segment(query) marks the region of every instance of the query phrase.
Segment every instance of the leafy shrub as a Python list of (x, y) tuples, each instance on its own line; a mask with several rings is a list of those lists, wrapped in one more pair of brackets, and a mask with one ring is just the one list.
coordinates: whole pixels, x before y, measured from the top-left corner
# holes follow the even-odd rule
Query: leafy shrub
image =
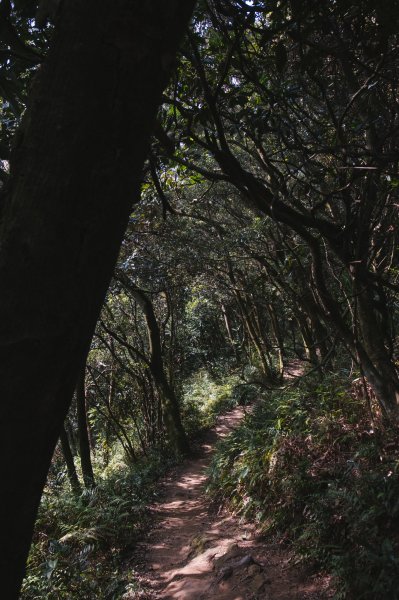
[(123, 559), (133, 548), (136, 540), (148, 523), (147, 504), (154, 499), (156, 481), (172, 463), (170, 459), (155, 452), (133, 468), (122, 467), (110, 473), (92, 490), (85, 490), (79, 499), (65, 490), (60, 493), (46, 493), (42, 501), (36, 526), (36, 532), (28, 563), (28, 575), (24, 581), (21, 600), (66, 600), (75, 599), (88, 600), (99, 598), (106, 600), (115, 600), (136, 585), (132, 577), (123, 571)]
[(215, 422), (217, 415), (227, 411), (242, 403), (249, 402), (251, 393), (245, 391), (243, 386), (239, 385), (237, 376), (233, 376), (221, 378), (213, 378), (208, 371), (201, 369), (194, 374), (184, 386), (183, 395), (182, 412), (182, 416), (186, 431), (190, 437), (205, 428), (211, 427)]
[(393, 600), (399, 598), (399, 483), (397, 446), (391, 431), (374, 431), (365, 416), (365, 410), (359, 399), (352, 397), (338, 378), (333, 377), (323, 383), (304, 380), (300, 387), (274, 393), (260, 403), (239, 428), (220, 444), (211, 465), (209, 491), (214, 496), (248, 518), (256, 519), (265, 534), (279, 534), (292, 541), (297, 552), (309, 561), (332, 572), (338, 580), (336, 599)]
[[(138, 585), (133, 576), (124, 570), (123, 559), (132, 550), (137, 539), (149, 525), (147, 507), (156, 494), (156, 484), (159, 478), (173, 463), (175, 459), (167, 456), (167, 447), (163, 446), (162, 452), (155, 450), (135, 465), (128, 465), (122, 448), (116, 442), (113, 446), (109, 464), (101, 470), (99, 464), (95, 464), (97, 487), (92, 490), (86, 490), (77, 498), (67, 490), (67, 483), (61, 455), (56, 455), (57, 465), (53, 468), (56, 478), (52, 477), (41, 502), (35, 535), (28, 563), (28, 575), (24, 581), (21, 600), (47, 600), (94, 599), (115, 600), (130, 592), (134, 592)], [(254, 392), (237, 385), (237, 377), (215, 379), (207, 372), (199, 371), (186, 386), (183, 407), (185, 426), (190, 436), (200, 430), (213, 424), (217, 414), (248, 400)]]

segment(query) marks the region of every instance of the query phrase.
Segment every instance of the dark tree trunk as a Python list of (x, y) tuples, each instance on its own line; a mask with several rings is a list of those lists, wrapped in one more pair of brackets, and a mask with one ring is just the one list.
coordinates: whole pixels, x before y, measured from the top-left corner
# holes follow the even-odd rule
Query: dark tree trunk
[(299, 313), (299, 316), (295, 318), (297, 318), (298, 328), (300, 331), (303, 340), (304, 352), (306, 357), (310, 362), (313, 367), (319, 367), (319, 360), (317, 355), (315, 342), (312, 333), (311, 323), (309, 318), (304, 315), (303, 313)]
[(76, 496), (80, 496), (82, 492), (81, 486), (79, 481), (74, 462), (73, 456), (70, 445), (67, 433), (64, 426), (62, 426), (60, 434), (60, 440), (61, 446), (67, 469), (68, 477), (71, 488), (73, 492)]
[(150, 300), (143, 291), (130, 286), (130, 291), (140, 306), (143, 311), (147, 325), (150, 355), (149, 368), (160, 396), (162, 408), (162, 414), (167, 433), (170, 441), (177, 453), (186, 454), (189, 452), (189, 444), (181, 420), (179, 405), (174, 389), (170, 384), (166, 375), (163, 359), (162, 349), (159, 326)]
[(78, 454), (78, 446), (77, 433), (68, 418), (64, 421), (63, 427), (64, 427), (67, 434), (69, 443), (73, 457), (76, 457)]
[(78, 429), (79, 451), (82, 473), (84, 484), (87, 489), (94, 487), (95, 483), (94, 475), (92, 466), (90, 445), (87, 415), (85, 381), (85, 367), (79, 375), (76, 390), (76, 400)]
[(70, 0), (61, 3), (50, 51), (33, 83), (28, 107), (12, 153), (10, 181), (1, 199), (0, 248), (0, 363), (3, 371), (0, 379), (1, 415), (0, 424), (2, 493), (0, 508), (0, 574), (2, 597), (12, 600), (18, 598), (38, 506), (53, 452), (74, 391), (114, 267), (133, 202), (138, 200), (143, 167), (153, 122), (179, 41), (188, 21), (194, 2), (190, 0), (118, 0)]
[(362, 361), (363, 370), (369, 382), (372, 386), (387, 418), (398, 426), (399, 422), (399, 380), (397, 370), (390, 354), (390, 350), (387, 346), (384, 337), (384, 329), (378, 318), (373, 295), (373, 290), (362, 280), (355, 280), (354, 287), (356, 294), (358, 316), (361, 339), (367, 359)]

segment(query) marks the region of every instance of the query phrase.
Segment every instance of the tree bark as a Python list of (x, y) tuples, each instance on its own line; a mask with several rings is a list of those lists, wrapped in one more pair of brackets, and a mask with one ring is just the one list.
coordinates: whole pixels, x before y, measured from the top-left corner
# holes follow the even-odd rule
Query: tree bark
[(285, 352), (283, 340), (276, 312), (272, 303), (270, 301), (267, 305), (267, 309), (270, 317), (271, 326), (275, 340), (276, 344), (278, 363), (278, 376), (280, 380), (283, 380), (284, 374), (284, 354)]
[(98, 315), (111, 277), (132, 205), (139, 197), (142, 169), (155, 116), (177, 47), (193, 8), (194, 0), (118, 0), (69, 0), (61, 3), (49, 53), (33, 83), (28, 107), (15, 142), (10, 162), (11, 177), (1, 201), (0, 244), (0, 360), (2, 375), (0, 379), (1, 415), (0, 422), (2, 493), (0, 509), (0, 577), (3, 597), (12, 600), (18, 598), (38, 506), (53, 451), (71, 400), (79, 372), (83, 366)]
[(86, 401), (85, 378), (85, 368), (83, 368), (79, 376), (76, 389), (76, 398), (77, 416), (78, 428), (79, 450), (80, 459), (84, 484), (87, 489), (93, 488), (95, 485), (94, 475), (92, 465), (88, 427)]
[(390, 354), (390, 349), (386, 346), (384, 338), (384, 329), (378, 319), (372, 291), (364, 282), (364, 278), (359, 281), (355, 277), (354, 286), (356, 294), (358, 317), (362, 344), (373, 368), (371, 370), (370, 365), (362, 363), (363, 370), (374, 390), (387, 418), (398, 426), (399, 423), (399, 380), (397, 370)]
[(163, 358), (159, 326), (154, 311), (151, 301), (142, 290), (128, 286), (131, 292), (143, 311), (147, 326), (150, 355), (149, 367), (150, 371), (160, 395), (163, 419), (168, 435), (169, 440), (177, 453), (184, 454), (188, 454), (189, 450), (189, 443), (181, 421), (179, 404), (174, 389), (170, 384), (166, 375)]
[(82, 490), (78, 477), (73, 457), (67, 433), (64, 426), (62, 426), (60, 434), (60, 440), (62, 451), (65, 461), (67, 469), (68, 477), (71, 488), (75, 496), (81, 496)]

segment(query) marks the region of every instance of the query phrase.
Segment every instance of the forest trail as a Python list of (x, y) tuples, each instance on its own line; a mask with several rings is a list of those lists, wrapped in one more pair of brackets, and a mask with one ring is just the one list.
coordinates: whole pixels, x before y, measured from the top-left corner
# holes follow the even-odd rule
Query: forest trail
[(139, 549), (142, 575), (149, 593), (144, 597), (151, 599), (186, 600), (214, 599), (223, 600), (322, 600), (328, 581), (322, 578), (311, 578), (293, 564), (293, 558), (289, 551), (276, 544), (268, 544), (257, 536), (253, 525), (241, 522), (226, 511), (216, 512), (205, 495), (206, 473), (216, 441), (225, 436), (238, 424), (245, 414), (245, 407), (238, 407), (219, 417), (216, 425), (207, 435), (201, 446), (198, 457), (185, 461), (164, 482), (164, 491), (162, 500), (151, 508), (155, 525)]

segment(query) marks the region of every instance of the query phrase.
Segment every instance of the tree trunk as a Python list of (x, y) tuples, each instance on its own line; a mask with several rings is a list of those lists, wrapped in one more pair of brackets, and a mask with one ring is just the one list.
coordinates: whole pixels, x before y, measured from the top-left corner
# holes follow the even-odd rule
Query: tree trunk
[(263, 375), (269, 379), (273, 379), (273, 374), (268, 359), (267, 354), (262, 344), (259, 333), (251, 317), (250, 310), (242, 295), (238, 290), (234, 290), (234, 295), (241, 313), (243, 324), (248, 334), (248, 338), (257, 352), (260, 362)]
[(72, 490), (75, 496), (81, 496), (82, 490), (78, 477), (76, 470), (70, 445), (67, 433), (64, 426), (63, 426), (60, 433), (60, 440), (61, 446), (67, 469), (68, 477), (70, 484)]
[(271, 302), (267, 304), (267, 307), (270, 318), (273, 334), (275, 339), (277, 352), (278, 362), (278, 376), (281, 381), (284, 376), (284, 357), (285, 351), (284, 347), (283, 338), (280, 328), (275, 309)]
[(143, 291), (129, 285), (129, 289), (143, 311), (147, 325), (150, 355), (149, 367), (156, 386), (159, 392), (162, 406), (162, 415), (169, 439), (172, 445), (177, 453), (186, 454), (189, 452), (189, 444), (181, 420), (179, 404), (174, 390), (167, 378), (164, 366), (159, 326), (150, 300)]
[(77, 420), (78, 426), (79, 451), (83, 480), (86, 488), (89, 489), (95, 486), (95, 482), (91, 458), (90, 444), (87, 417), (86, 399), (85, 380), (85, 367), (79, 376), (76, 391)]
[(33, 82), (29, 103), (10, 161), (11, 177), (1, 199), (0, 248), (0, 360), (2, 375), (0, 379), (1, 415), (0, 422), (2, 493), (0, 509), (0, 578), (3, 598), (14, 600), (18, 598), (38, 506), (53, 452), (76, 385), (115, 264), (132, 205), (139, 197), (142, 169), (155, 116), (177, 46), (193, 8), (194, 0), (118, 0), (69, 0), (61, 3), (49, 53)]
[(355, 280), (354, 285), (356, 294), (357, 308), (360, 332), (362, 339), (362, 344), (370, 361), (370, 365), (363, 361), (362, 366), (368, 380), (374, 390), (385, 415), (392, 423), (399, 424), (399, 380), (397, 371), (390, 355), (390, 350), (386, 347), (383, 328), (378, 320), (373, 299), (373, 291), (361, 280)]
[(231, 329), (229, 318), (225, 307), (223, 303), (221, 303), (221, 309), (222, 315), (228, 338), (232, 348), (235, 350), (235, 344)]
[(309, 320), (303, 313), (299, 313), (299, 316), (296, 318), (303, 342), (304, 352), (307, 360), (311, 363), (312, 367), (319, 367), (319, 361), (316, 350), (314, 339), (312, 335), (312, 331)]

